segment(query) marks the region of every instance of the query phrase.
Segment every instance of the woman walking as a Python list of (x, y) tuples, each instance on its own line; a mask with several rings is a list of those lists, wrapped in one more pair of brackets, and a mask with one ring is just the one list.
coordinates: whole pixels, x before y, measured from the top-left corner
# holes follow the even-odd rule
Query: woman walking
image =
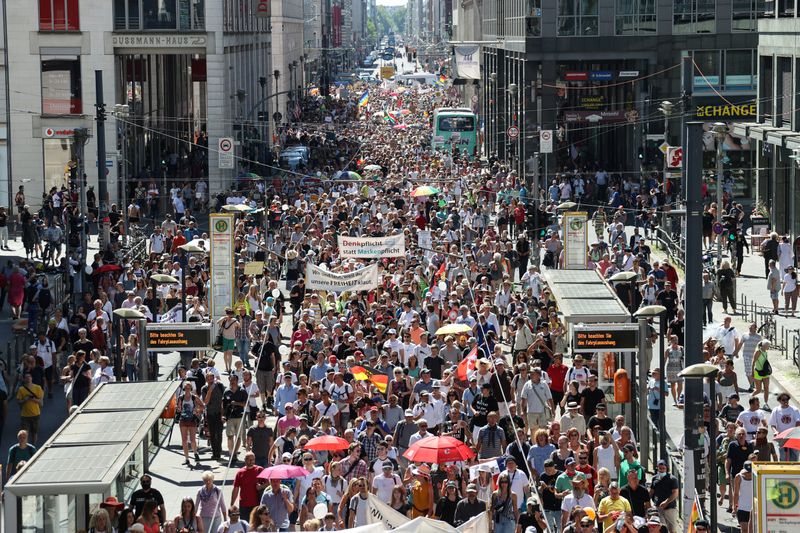
[(223, 495), (222, 490), (214, 484), (214, 474), (210, 471), (206, 471), (202, 475), (203, 486), (198, 490), (195, 503), (197, 514), (200, 518), (202, 522), (204, 530), (209, 533), (216, 533), (221, 523), (227, 519), (227, 510)]
[(519, 507), (516, 496), (510, 489), (510, 481), (507, 474), (503, 473), (498, 478), (498, 488), (492, 494), (489, 508), (493, 523), (493, 533), (514, 533), (519, 515)]
[[(794, 316), (797, 305), (797, 295), (798, 291), (797, 274), (793, 266), (789, 266), (784, 272), (782, 284), (782, 290), (784, 297), (785, 312), (787, 316)], [(791, 314), (789, 309), (791, 303)]]
[(763, 390), (764, 403), (761, 410), (768, 411), (772, 411), (768, 405), (769, 391), (769, 383), (772, 372), (772, 368), (768, 360), (768, 352), (771, 342), (765, 339), (759, 342), (754, 353), (752, 371), (755, 383), (755, 389), (751, 397), (756, 397)]
[(181, 434), (182, 444), (185, 460), (184, 465), (190, 465), (189, 454), (189, 448), (190, 444), (194, 454), (195, 461), (199, 462), (200, 458), (197, 449), (197, 429), (201, 414), (204, 408), (203, 402), (198, 395), (193, 392), (193, 383), (189, 381), (185, 381), (183, 385), (183, 392), (179, 397), (177, 401), (177, 409)]
[(678, 337), (674, 335), (670, 337), (670, 345), (665, 351), (665, 359), (667, 362), (666, 368), (667, 380), (670, 384), (671, 392), (673, 399), (673, 404), (676, 405), (683, 389), (683, 382), (679, 375), (684, 366), (684, 352), (683, 347), (678, 344)]
[(198, 519), (194, 501), (189, 497), (184, 497), (181, 503), (181, 509), (180, 514), (174, 520), (174, 524), (178, 532), (205, 533), (202, 520)]

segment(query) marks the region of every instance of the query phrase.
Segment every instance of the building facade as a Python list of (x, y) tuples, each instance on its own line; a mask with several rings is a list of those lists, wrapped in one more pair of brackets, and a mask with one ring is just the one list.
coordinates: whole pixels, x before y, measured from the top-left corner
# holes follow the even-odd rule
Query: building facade
[(797, 235), (800, 231), (800, 185), (796, 182), (800, 176), (800, 98), (797, 91), (800, 84), (800, 21), (795, 0), (777, 3), (777, 8), (770, 17), (758, 20), (759, 40), (757, 53), (758, 79), (757, 116), (747, 120), (741, 120), (734, 125), (732, 134), (737, 137), (743, 137), (753, 144), (756, 156), (754, 163), (755, 181), (751, 195), (766, 209), (775, 232)]
[[(483, 40), (481, 94), (486, 152), (509, 156), (520, 171), (538, 149), (539, 129), (553, 130), (556, 143), (547, 163), (549, 171), (566, 167), (599, 165), (614, 173), (639, 172), (642, 167), (660, 168), (662, 163), (656, 147), (664, 141), (664, 118), (657, 109), (664, 99), (677, 103), (668, 142), (678, 143), (679, 121), (685, 114), (713, 122), (730, 116), (727, 102), (742, 103), (755, 100), (757, 73), (755, 67), (758, 21), (767, 12), (764, 2), (717, 2), (710, 0), (485, 0), (474, 5), (480, 14), (481, 35), (469, 36), (469, 31), (459, 32), (462, 40)], [(688, 54), (696, 61), (693, 110), (681, 108), (681, 57)], [(753, 160), (749, 147), (735, 159), (744, 168)], [(520, 127), (519, 139), (511, 142), (506, 132), (511, 125)], [(471, 14), (458, 12), (455, 26), (462, 26)], [(713, 169), (713, 149), (706, 163)]]
[[(106, 171), (109, 204), (121, 204), (138, 180), (156, 179), (161, 189), (161, 208), (166, 208), (168, 181), (207, 181), (211, 193), (227, 189), (236, 175), (255, 155), (259, 146), (236, 142), (234, 165), (218, 157), (220, 139), (249, 137), (263, 143), (267, 126), (256, 121), (260, 103), (265, 96), (274, 93), (268, 6), (263, 2), (184, 0), (35, 0), (33, 10), (29, 1), (9, 0), (7, 9), (14, 14), (14, 24), (9, 26), (10, 105), (20, 111), (12, 116), (12, 162), (15, 185), (25, 183), (29, 204), (40, 206), (42, 193), (65, 184), (71, 168), (76, 165), (74, 128), (87, 127), (92, 136), (85, 147), (84, 167), (89, 185), (97, 188), (98, 171), (95, 132), (95, 71), (102, 72), (106, 118)], [(114, 116), (114, 104), (128, 105), (128, 116)]]

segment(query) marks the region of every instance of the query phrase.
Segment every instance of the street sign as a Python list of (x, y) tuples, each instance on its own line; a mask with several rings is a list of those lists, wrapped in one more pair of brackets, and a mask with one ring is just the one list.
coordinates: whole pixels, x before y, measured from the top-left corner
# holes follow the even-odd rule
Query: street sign
[(165, 323), (163, 324), (149, 324), (146, 329), (147, 337), (147, 350), (152, 351), (193, 351), (209, 349), (211, 344), (211, 325), (207, 323)]
[(667, 156), (668, 168), (682, 168), (683, 151), (682, 147), (669, 147), (667, 151)]
[(512, 140), (516, 140), (519, 136), (520, 135), (520, 131), (518, 127), (513, 125), (507, 129), (507, 134), (508, 138)]
[(471, 101), (473, 104), (478, 103), (479, 98), (477, 94), (471, 97)]
[(540, 130), (540, 153), (545, 154), (549, 153), (553, 153), (553, 130)]
[(722, 223), (717, 222), (713, 224), (712, 229), (713, 233), (717, 235), (721, 235), (724, 231), (724, 227)]
[(665, 140), (660, 146), (659, 144), (659, 149), (662, 153), (666, 155), (668, 150), (670, 147), (670, 146)]
[(634, 350), (638, 350), (638, 331), (634, 328), (629, 328), (609, 329), (606, 327), (581, 326), (575, 328), (573, 339), (573, 349), (577, 351), (589, 352), (594, 351), (613, 351)]
[(234, 145), (233, 138), (219, 138), (218, 143), (218, 168), (223, 169), (235, 169), (234, 158)]

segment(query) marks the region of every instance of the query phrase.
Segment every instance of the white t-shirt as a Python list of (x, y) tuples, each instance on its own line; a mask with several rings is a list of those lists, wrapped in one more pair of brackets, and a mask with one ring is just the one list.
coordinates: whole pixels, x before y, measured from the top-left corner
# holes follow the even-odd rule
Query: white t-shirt
[(313, 468), (315, 470), (302, 477), (296, 479), (299, 484), (299, 491), (301, 500), (305, 495), (307, 491), (311, 486), (313, 480), (322, 478), (325, 474), (324, 469), (318, 466)]
[(230, 524), (227, 522), (221, 524), (217, 530), (217, 533), (244, 533), (252, 531), (248, 522), (240, 519), (239, 521), (234, 524)]
[(54, 355), (53, 355), (56, 350), (54, 343), (50, 340), (46, 339), (44, 343), (40, 343), (37, 339), (36, 344), (37, 356), (41, 357), (44, 363), (44, 368), (50, 368), (54, 363)]
[(788, 406), (785, 408), (777, 408), (772, 411), (769, 420), (769, 425), (775, 427), (779, 433), (787, 429), (795, 427), (800, 418), (800, 411), (792, 406)]
[(330, 497), (332, 504), (338, 505), (341, 501), (345, 493), (347, 487), (347, 483), (343, 477), (339, 477), (334, 483), (332, 476), (327, 475), (323, 477), (324, 490)]
[(325, 416), (330, 417), (333, 421), (333, 418), (340, 412), (335, 402), (331, 402), (327, 407), (323, 402), (319, 402), (314, 406), (318, 413), (319, 413), (320, 417)]
[(510, 490), (517, 495), (517, 501), (524, 501), (524, 488), (529, 485), (529, 480), (525, 472), (518, 468), (513, 473), (506, 471), (506, 472), (510, 481)]
[(745, 429), (749, 435), (754, 434), (758, 428), (762, 426), (762, 422), (767, 419), (765, 413), (760, 409), (754, 411), (747, 409), (739, 414), (737, 420)]
[(585, 492), (580, 499), (576, 499), (572, 492), (564, 497), (561, 508), (562, 511), (571, 512), (572, 509), (577, 506), (583, 508), (588, 507), (595, 509), (594, 499)]
[(387, 502), (391, 501), (391, 498), (394, 487), (402, 485), (401, 479), (397, 474), (393, 474), (389, 477), (387, 477), (382, 474), (373, 478), (372, 488), (376, 491), (375, 493), (381, 501)]

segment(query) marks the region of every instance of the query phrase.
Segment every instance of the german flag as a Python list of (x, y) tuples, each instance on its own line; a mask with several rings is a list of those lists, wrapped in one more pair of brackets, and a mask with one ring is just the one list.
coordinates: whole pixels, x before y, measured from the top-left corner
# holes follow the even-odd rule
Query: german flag
[(389, 375), (369, 366), (359, 365), (352, 365), (350, 370), (356, 380), (370, 381), (374, 385), (375, 385), (382, 394), (386, 394), (389, 380)]

